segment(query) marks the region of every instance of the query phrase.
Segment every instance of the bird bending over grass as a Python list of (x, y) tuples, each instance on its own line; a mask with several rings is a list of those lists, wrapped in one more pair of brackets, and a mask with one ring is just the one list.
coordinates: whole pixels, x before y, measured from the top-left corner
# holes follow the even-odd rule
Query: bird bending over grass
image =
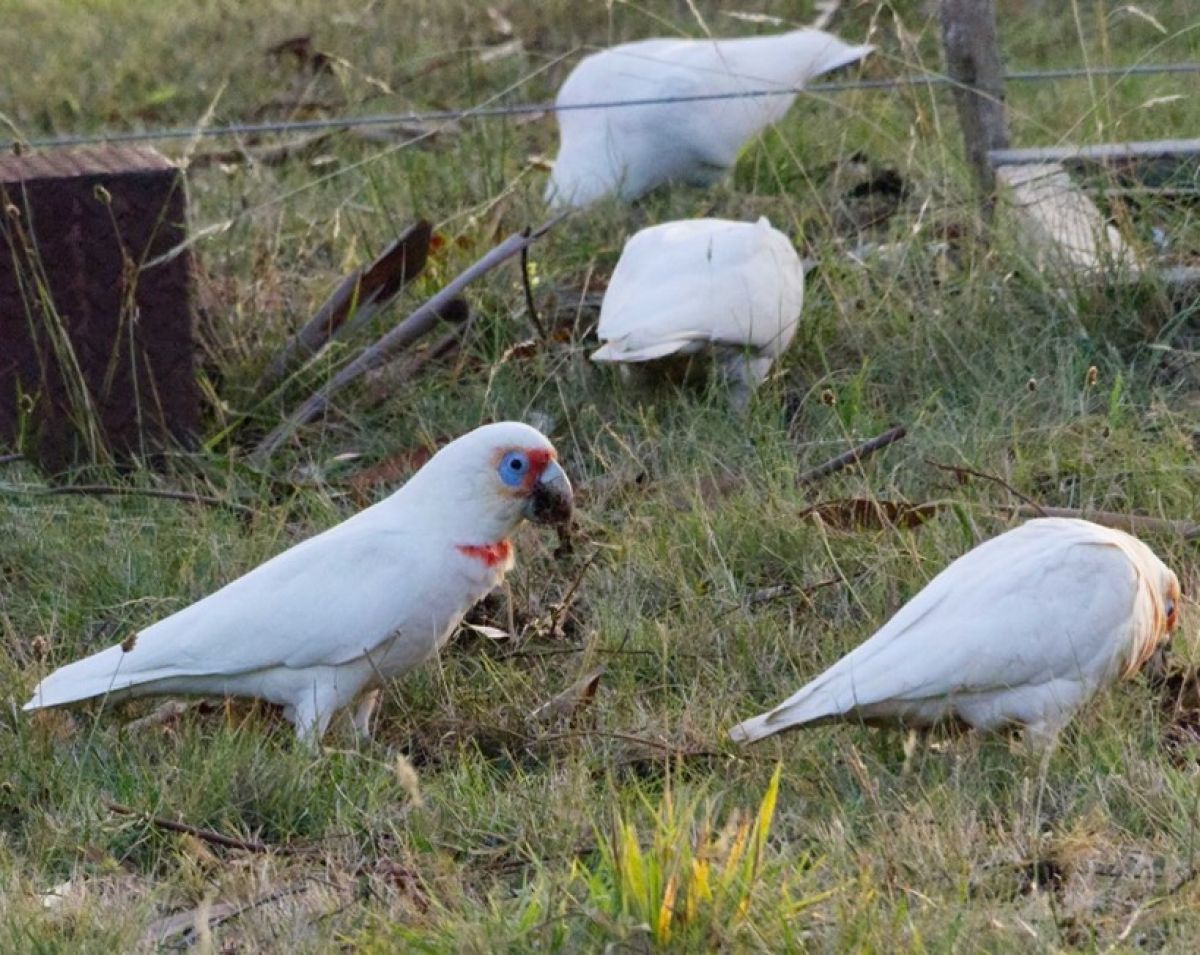
[[(555, 99), (561, 141), (544, 197), (553, 206), (583, 207), (613, 193), (629, 201), (670, 180), (705, 186), (716, 182), (733, 166), (741, 149), (752, 136), (783, 118), (798, 95), (794, 92), (817, 76), (864, 58), (874, 47), (848, 44), (831, 34), (819, 30), (803, 29), (779, 35), (715, 40), (650, 39), (620, 45), (583, 58), (567, 78)], [(607, 108), (568, 109), (564, 107), (660, 99), (668, 102)], [(779, 94), (738, 96), (775, 90)]]
[(986, 542), (951, 563), (877, 633), (774, 709), (735, 726), (729, 734), (739, 743), (753, 742), (782, 731), (836, 720), (919, 728), (954, 719), (980, 731), (1018, 725), (1034, 744), (1049, 745), (1081, 706), (1107, 684), (1134, 675), (1167, 641), (1177, 622), (1180, 587), (1175, 576), (1144, 543), (1126, 533), (1077, 519), (1036, 519)]
[(711, 219), (681, 220), (642, 229), (626, 243), (605, 293), (596, 334), (603, 343), (591, 356), (595, 362), (614, 362), (646, 369), (649, 375), (670, 373), (699, 352), (716, 358), (735, 407), (744, 407), (754, 387), (766, 378), (773, 360), (785, 350), (795, 334), (804, 298), (804, 267), (790, 240), (764, 217), (753, 223)]
[(466, 610), (500, 583), (515, 559), (508, 536), (524, 518), (540, 523), (565, 521), (571, 514), (572, 490), (552, 445), (540, 432), (521, 423), (507, 422), (480, 427), (445, 446), (397, 492), (336, 526), (285, 551), (207, 597), (146, 628), (131, 639), (54, 671), (35, 688), (25, 710), (54, 707), (100, 697), (112, 700), (159, 694), (215, 695), (257, 697), (281, 705), (300, 738), (315, 747), (335, 712), (359, 699), (354, 728), (365, 736), (382, 682), (410, 670), (431, 656), (450, 637)]

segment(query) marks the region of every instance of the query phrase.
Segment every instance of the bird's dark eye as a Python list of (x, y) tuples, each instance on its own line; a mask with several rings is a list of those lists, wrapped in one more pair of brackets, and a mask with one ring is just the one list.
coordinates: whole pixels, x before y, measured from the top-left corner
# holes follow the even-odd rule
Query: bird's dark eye
[(509, 486), (519, 485), (529, 467), (529, 463), (524, 453), (516, 451), (512, 451), (505, 454), (500, 463), (499, 472), (502, 481)]

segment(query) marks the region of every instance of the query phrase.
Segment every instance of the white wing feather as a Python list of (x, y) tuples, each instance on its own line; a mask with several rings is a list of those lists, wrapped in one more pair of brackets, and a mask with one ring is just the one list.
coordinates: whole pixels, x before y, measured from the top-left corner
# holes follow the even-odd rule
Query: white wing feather
[(1038, 527), (1051, 522), (1037, 521), (985, 543), (948, 566), (877, 633), (774, 709), (733, 729), (734, 738), (753, 739), (804, 723), (882, 711), (887, 706), (1048, 684), (1057, 680), (1097, 683), (1116, 674), (1128, 652), (1133, 624), (1131, 610), (1138, 584), (1135, 570), (1119, 547), (1091, 534), (1062, 534), (1063, 527)]
[(638, 231), (626, 245), (605, 294), (596, 335), (607, 344), (591, 356), (598, 361), (639, 361), (662, 357), (702, 341), (756, 349), (772, 357), (783, 351), (793, 336), (803, 302), (804, 274), (802, 262), (788, 239), (763, 218), (754, 223), (707, 219), (671, 222)]

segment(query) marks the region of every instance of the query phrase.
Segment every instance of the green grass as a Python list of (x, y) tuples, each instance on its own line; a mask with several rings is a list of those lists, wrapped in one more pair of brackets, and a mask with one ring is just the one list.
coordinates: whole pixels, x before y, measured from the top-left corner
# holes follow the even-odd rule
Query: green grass
[[(767, 214), (816, 260), (802, 332), (743, 423), (712, 390), (640, 397), (588, 362), (584, 336), (503, 361), (509, 346), (531, 335), (518, 275), (510, 265), (471, 288), (476, 323), (462, 359), (392, 387), (380, 403), (352, 388), (321, 423), (305, 428), (262, 473), (248, 467), (237, 436), (266, 429), (370, 336), (363, 333), (264, 403), (253, 386), (285, 336), (308, 318), (340, 278), (421, 215), (450, 241), (385, 322), (396, 319), (507, 233), (544, 219), (535, 157), (553, 155), (553, 123), (467, 122), (419, 147), (389, 148), (344, 134), (283, 165), (204, 164), (189, 175), (194, 230), (227, 223), (198, 243), (210, 402), (203, 453), (173, 460), (163, 481), (252, 505), (253, 518), (155, 500), (0, 497), (0, 696), (19, 704), (40, 674), (182, 606), (355, 509), (349, 478), (371, 465), (494, 418), (546, 417), (566, 468), (585, 492), (575, 554), (556, 558), (551, 534), (522, 530), (510, 596), (518, 624), (543, 619), (577, 579), (578, 596), (557, 635), (532, 626), (521, 643), (494, 643), (464, 631), (434, 663), (390, 687), (375, 742), (357, 751), (336, 723), (319, 759), (298, 748), (277, 716), (255, 707), (198, 709), (163, 727), (128, 728), (151, 704), (30, 719), (13, 704), (0, 710), (0, 950), (54, 952), (149, 950), (147, 926), (173, 913), (284, 894), (214, 928), (209, 951), (624, 950), (1194, 951), (1199, 929), (1197, 750), (1169, 751), (1156, 691), (1138, 679), (1082, 713), (1047, 766), (1004, 739), (964, 738), (905, 759), (899, 737), (852, 727), (828, 727), (735, 751), (724, 730), (777, 700), (868, 635), (951, 559), (1006, 526), (1002, 486), (954, 480), (929, 460), (987, 470), (1046, 504), (1191, 519), (1197, 512), (1198, 381), (1189, 367), (1196, 306), (1176, 311), (1157, 290), (1060, 289), (1037, 273), (1002, 218), (992, 247), (982, 245), (949, 94), (912, 89), (810, 98), (745, 152), (732, 179), (709, 191), (677, 189), (571, 218), (538, 244), (532, 256), (540, 304), (572, 306), (587, 275), (598, 289), (634, 228), (676, 216)], [(580, 48), (660, 33), (700, 34), (688, 4), (512, 3), (503, 7), (525, 52), (483, 63), (477, 51), (499, 40), (481, 5), (451, 2), (156, 3), (2, 0), (0, 62), (16, 81), (0, 92), (0, 122), (26, 135), (294, 115), (441, 108), (479, 102), (511, 87), (514, 101), (548, 99)], [(1001, 0), (1001, 30), (1010, 68), (1200, 59), (1200, 31), (1192, 1), (1050, 3)], [(1008, 97), (1016, 144), (1194, 136), (1200, 117), (1193, 76), (1013, 85)], [(937, 27), (922, 2), (846, 3), (833, 29), (882, 48), (862, 73), (876, 78), (938, 68)], [(942, 502), (921, 529), (843, 529), (799, 515), (808, 504), (854, 497)], [(864, 465), (798, 492), (795, 475), (899, 420), (910, 436)], [(1162, 228), (1177, 261), (1200, 254), (1195, 205), (1133, 209), (1132, 236)], [(908, 192), (891, 217), (858, 230), (871, 211), (846, 194), (867, 175), (853, 153), (902, 177)], [(266, 855), (216, 848), (106, 810), (104, 800), (271, 845)], [(530, 712), (602, 665), (596, 698), (570, 721), (531, 722)], [(298, 33), (340, 59), (332, 74), (311, 75), (264, 50)], [(1200, 557), (1174, 536), (1149, 538), (1194, 593)], [(695, 4), (715, 33), (771, 29), (725, 16), (712, 1)], [(891, 243), (891, 257), (860, 268), (846, 254), (861, 242)], [(765, 2), (744, 9), (803, 22), (807, 2)], [(766, 587), (825, 583), (810, 593), (754, 599)], [(36, 482), (32, 469), (6, 464), (5, 482)], [(97, 476), (151, 486), (155, 475)], [(41, 896), (65, 882), (64, 900), (47, 905)], [(727, 495), (711, 489), (732, 474), (741, 480)]]

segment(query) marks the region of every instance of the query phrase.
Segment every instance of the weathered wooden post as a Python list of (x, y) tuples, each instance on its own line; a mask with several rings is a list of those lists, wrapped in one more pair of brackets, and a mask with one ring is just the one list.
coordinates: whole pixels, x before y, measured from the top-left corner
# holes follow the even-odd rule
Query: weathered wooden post
[(150, 455), (165, 445), (191, 442), (199, 427), (199, 389), (195, 379), (190, 255), (165, 256), (186, 239), (186, 199), (182, 171), (151, 148), (101, 147), (87, 150), (36, 153), (0, 157), (0, 441), (18, 446), (51, 473), (79, 464)]
[(947, 75), (954, 81), (953, 93), (965, 144), (966, 159), (973, 169), (982, 197), (985, 216), (990, 217), (993, 206), (995, 178), (988, 154), (990, 150), (1008, 148), (1009, 141), (1004, 111), (1004, 75), (997, 37), (994, 0), (942, 0), (940, 14)]

